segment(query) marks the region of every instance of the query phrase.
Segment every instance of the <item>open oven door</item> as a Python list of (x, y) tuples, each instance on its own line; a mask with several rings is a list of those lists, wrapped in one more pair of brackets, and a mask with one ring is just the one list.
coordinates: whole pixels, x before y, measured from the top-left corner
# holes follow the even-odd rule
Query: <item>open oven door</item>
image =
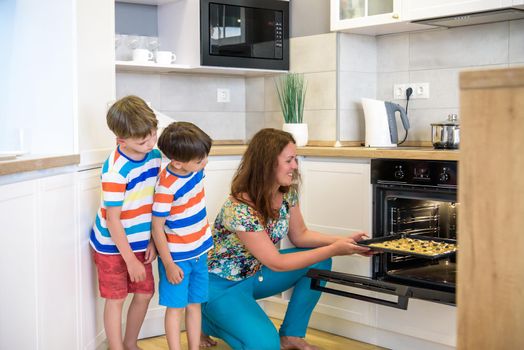
[[(422, 288), (399, 283), (394, 283), (376, 279), (344, 273), (326, 270), (310, 269), (306, 275), (311, 278), (311, 289), (373, 303), (404, 310), (408, 309), (408, 302), (410, 298), (414, 298), (451, 305), (455, 307), (455, 292)], [(324, 286), (322, 282), (329, 282), (333, 284), (341, 285), (392, 295), (396, 295), (398, 298), (397, 302), (387, 300), (359, 294)]]

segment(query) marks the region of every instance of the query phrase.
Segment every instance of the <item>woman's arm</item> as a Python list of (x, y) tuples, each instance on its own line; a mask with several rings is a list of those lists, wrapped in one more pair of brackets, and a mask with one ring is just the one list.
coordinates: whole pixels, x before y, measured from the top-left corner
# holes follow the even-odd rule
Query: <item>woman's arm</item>
[(360, 240), (363, 237), (367, 237), (363, 231), (346, 237), (335, 235), (329, 235), (310, 230), (306, 226), (299, 206), (298, 204), (290, 208), (290, 212), (289, 231), (288, 236), (290, 240), (296, 247), (305, 248), (313, 248), (325, 246), (333, 243), (338, 240), (350, 238), (356, 241)]
[(270, 239), (265, 231), (259, 231), (257, 232), (237, 232), (237, 235), (248, 251), (264, 265), (274, 271), (288, 271), (303, 268), (336, 255), (347, 255), (357, 253), (365, 253), (370, 249), (355, 245), (353, 239), (349, 238), (336, 239), (333, 243), (314, 249), (298, 252), (286, 254), (280, 254)]

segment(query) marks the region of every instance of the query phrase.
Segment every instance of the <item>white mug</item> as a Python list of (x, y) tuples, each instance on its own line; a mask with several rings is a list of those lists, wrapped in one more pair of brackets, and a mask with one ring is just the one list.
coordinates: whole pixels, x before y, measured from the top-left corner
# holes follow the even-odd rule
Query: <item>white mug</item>
[(157, 51), (156, 54), (156, 62), (159, 64), (169, 64), (173, 63), (176, 59), (176, 55), (170, 51)]
[(146, 62), (153, 59), (153, 53), (146, 49), (134, 49), (132, 53), (132, 55), (133, 61), (142, 62)]

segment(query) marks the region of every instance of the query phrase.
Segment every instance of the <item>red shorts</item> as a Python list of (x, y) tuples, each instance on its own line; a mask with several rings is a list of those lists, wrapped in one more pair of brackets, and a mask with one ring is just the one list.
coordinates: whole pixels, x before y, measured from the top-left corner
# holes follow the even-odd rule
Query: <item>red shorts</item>
[[(109, 299), (121, 299), (127, 297), (128, 293), (154, 294), (154, 281), (151, 264), (145, 264), (146, 274), (146, 280), (139, 282), (131, 282), (127, 269), (127, 265), (120, 254), (112, 255), (103, 254), (93, 251), (93, 256), (98, 274), (99, 288), (101, 297)], [(134, 253), (138, 259), (143, 263), (145, 259), (145, 252)]]

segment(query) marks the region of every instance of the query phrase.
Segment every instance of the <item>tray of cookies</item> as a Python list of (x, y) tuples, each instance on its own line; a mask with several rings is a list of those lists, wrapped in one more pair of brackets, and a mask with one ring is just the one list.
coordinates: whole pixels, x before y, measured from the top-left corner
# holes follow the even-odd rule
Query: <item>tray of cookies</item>
[(438, 259), (449, 256), (456, 253), (459, 250), (455, 240), (451, 239), (439, 238), (414, 235), (396, 234), (372, 239), (362, 240), (357, 242), (358, 245), (370, 248), (372, 250), (397, 254), (402, 255), (407, 255), (429, 259)]

